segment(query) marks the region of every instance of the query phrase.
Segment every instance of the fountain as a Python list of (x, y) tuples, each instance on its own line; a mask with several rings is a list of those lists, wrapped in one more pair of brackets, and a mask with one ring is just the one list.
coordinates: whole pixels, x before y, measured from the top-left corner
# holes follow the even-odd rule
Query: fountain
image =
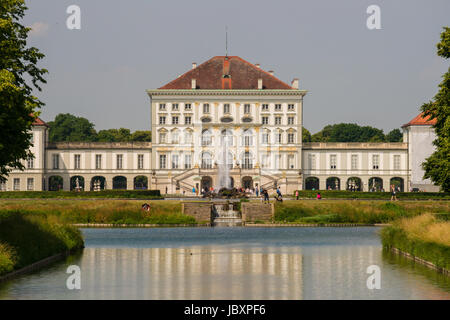
[(217, 203), (213, 204), (212, 208), (213, 212), (212, 218), (212, 226), (223, 226), (227, 227), (234, 226), (242, 226), (242, 218), (241, 214), (237, 208), (237, 204), (229, 201), (223, 203)]

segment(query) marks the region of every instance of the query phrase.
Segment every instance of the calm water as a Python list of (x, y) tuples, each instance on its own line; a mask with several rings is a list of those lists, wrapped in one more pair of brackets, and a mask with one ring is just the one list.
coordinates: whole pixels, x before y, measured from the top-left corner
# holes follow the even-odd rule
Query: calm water
[[(383, 252), (378, 235), (378, 228), (166, 228), (144, 229), (83, 229), (86, 245), (83, 252), (43, 270), (0, 284), (0, 299), (7, 299), (450, 299), (450, 278), (403, 258)], [(81, 267), (81, 290), (70, 290), (66, 289), (67, 267), (74, 264)], [(366, 283), (368, 276), (366, 270), (369, 265), (378, 265), (381, 270), (381, 290), (368, 290)]]

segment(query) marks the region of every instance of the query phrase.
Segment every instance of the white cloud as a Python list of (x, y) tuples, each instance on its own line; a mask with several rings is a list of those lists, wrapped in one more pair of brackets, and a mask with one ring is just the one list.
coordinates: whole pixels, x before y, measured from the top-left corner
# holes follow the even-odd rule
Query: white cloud
[(47, 34), (49, 27), (50, 26), (46, 23), (42, 22), (36, 22), (29, 26), (33, 29), (29, 32), (29, 36), (34, 37), (32, 36), (37, 37), (44, 36)]

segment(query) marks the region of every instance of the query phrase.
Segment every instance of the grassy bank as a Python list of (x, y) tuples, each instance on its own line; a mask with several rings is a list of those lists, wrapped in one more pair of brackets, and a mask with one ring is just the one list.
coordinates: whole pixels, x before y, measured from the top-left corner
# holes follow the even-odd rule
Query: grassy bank
[[(323, 199), (380, 199), (389, 200), (391, 196), (390, 192), (353, 192), (341, 190), (299, 190), (299, 198), (316, 198), (319, 191)], [(450, 193), (438, 192), (397, 192), (397, 198), (403, 200), (427, 200), (431, 199), (436, 200), (450, 200)], [(291, 195), (295, 196), (295, 192)]]
[(395, 248), (432, 263), (438, 267), (444, 268), (450, 271), (450, 222), (446, 219), (442, 219), (442, 217), (430, 214), (426, 214), (412, 218), (406, 218), (398, 220), (391, 226), (382, 229), (381, 236), (383, 245), (386, 249)]
[(60, 223), (55, 217), (35, 216), (26, 215), (16, 212), (0, 212), (0, 276), (56, 254), (72, 251), (83, 247), (84, 243), (80, 231), (74, 227)]
[(121, 224), (192, 224), (196, 223), (195, 218), (181, 214), (181, 203), (178, 201), (144, 201), (151, 205), (151, 212), (140, 210), (144, 200), (88, 200), (84, 201), (56, 200), (49, 199), (47, 200), (26, 201), (12, 200), (2, 200), (0, 203), (0, 212), (20, 212), (26, 215), (46, 217), (48, 218), (53, 216), (65, 223), (98, 223)]
[(446, 213), (450, 212), (450, 201), (437, 202), (433, 201), (413, 201), (395, 202), (363, 201), (330, 200), (310, 201), (299, 201), (291, 200), (275, 205), (275, 222), (294, 223), (360, 223), (364, 224), (385, 223), (389, 223), (397, 219), (405, 217), (413, 217), (426, 212), (435, 213)]
[(162, 197), (159, 190), (103, 190), (101, 191), (84, 191), (80, 192), (68, 191), (14, 191), (0, 192), (0, 198), (5, 199), (13, 199), (40, 198), (45, 199), (58, 198), (62, 199), (67, 198), (100, 198), (105, 199), (109, 198), (136, 199), (162, 199)]

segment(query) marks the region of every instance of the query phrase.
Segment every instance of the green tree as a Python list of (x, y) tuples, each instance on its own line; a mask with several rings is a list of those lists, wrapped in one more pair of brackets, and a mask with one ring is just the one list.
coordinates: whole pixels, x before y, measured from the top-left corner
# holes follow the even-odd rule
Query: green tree
[(136, 130), (131, 136), (131, 141), (144, 142), (150, 142), (153, 140), (151, 140), (152, 138), (151, 131), (144, 131)]
[(311, 142), (311, 134), (307, 129), (303, 127), (302, 130), (302, 142)]
[[(421, 108), (425, 115), (430, 116), (430, 119), (436, 119), (436, 123), (434, 129), (437, 137), (433, 143), (436, 147), (436, 151), (422, 164), (425, 171), (424, 178), (430, 178), (436, 185), (440, 185), (445, 192), (450, 192), (450, 67), (443, 76), (443, 80), (439, 85), (439, 91), (435, 96), (433, 101), (423, 104)], [(446, 26), (441, 34), (441, 40), (437, 45), (437, 54), (446, 59), (450, 58), (450, 28)]]
[(119, 129), (111, 129), (101, 130), (98, 132), (97, 139), (98, 142), (124, 142), (131, 141), (131, 134), (129, 129), (121, 128)]
[(68, 113), (66, 114), (59, 114), (55, 117), (54, 121), (48, 122), (49, 128), (49, 142), (77, 142), (84, 141), (91, 142), (96, 140), (96, 132), (94, 128), (94, 124), (87, 119), (82, 117), (78, 117)]
[(320, 131), (312, 136), (311, 138), (313, 142), (381, 142), (385, 141), (385, 136), (382, 130), (368, 126), (363, 127), (356, 124), (348, 123), (338, 123), (340, 124), (327, 125)]
[(402, 142), (403, 140), (403, 135), (399, 129), (392, 129), (386, 136), (386, 141), (389, 142)]
[(1, 130), (0, 139), (0, 180), (4, 181), (9, 172), (14, 168), (24, 170), (22, 160), (33, 156), (29, 150), (32, 144), (30, 140), (31, 136), (32, 123), (37, 115), (37, 110), (44, 104), (32, 94), (33, 89), (41, 90), (40, 83), (47, 83), (43, 77), (47, 70), (38, 68), (37, 64), (44, 56), (36, 47), (27, 47), (27, 41), (28, 33), (31, 29), (21, 25), (20, 21), (24, 16), (27, 9), (24, 0), (1, 0), (0, 5), (0, 126)]

